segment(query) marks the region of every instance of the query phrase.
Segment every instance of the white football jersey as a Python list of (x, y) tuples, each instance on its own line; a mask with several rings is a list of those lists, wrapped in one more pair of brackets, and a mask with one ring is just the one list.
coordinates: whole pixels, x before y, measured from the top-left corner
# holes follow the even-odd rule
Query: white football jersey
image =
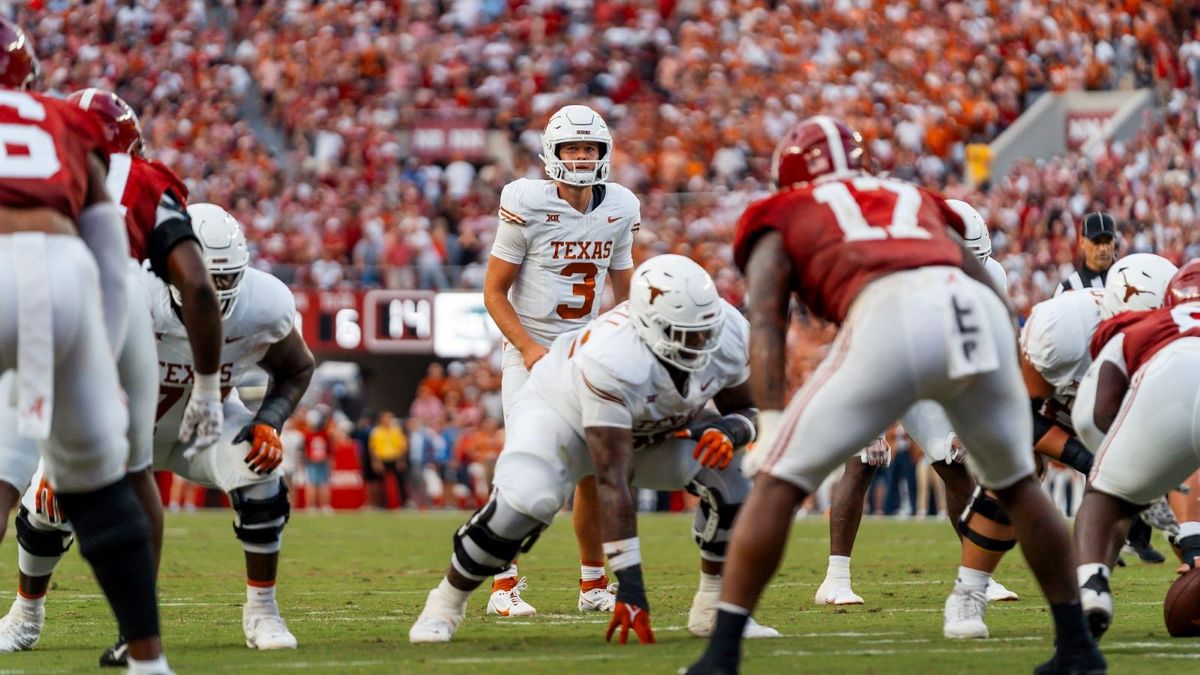
[[(288, 336), (293, 329), (296, 314), (294, 296), (284, 283), (272, 275), (253, 269), (247, 269), (241, 283), (241, 289), (232, 314), (222, 321), (223, 335), (220, 372), (223, 399), (260, 362), (270, 347)], [(155, 446), (174, 443), (187, 402), (190, 398), (193, 380), (193, 358), (186, 330), (172, 303), (168, 286), (154, 277), (150, 284), (160, 378), (159, 400), (155, 428)]]
[(655, 437), (682, 427), (720, 391), (746, 382), (749, 376), (748, 357), (749, 324), (736, 309), (722, 300), (726, 315), (720, 338), (720, 347), (704, 370), (690, 374), (683, 394), (677, 388), (665, 366), (638, 335), (631, 321), (627, 302), (619, 305), (582, 328), (563, 335), (554, 341), (548, 354), (537, 363), (523, 392), (533, 392), (543, 398), (583, 435), (585, 427), (608, 426), (632, 428), (638, 446), (646, 445)]
[(1055, 397), (1064, 403), (1070, 403), (1091, 361), (1089, 350), (1090, 341), (1100, 321), (1100, 304), (1102, 289), (1069, 290), (1058, 296), (1037, 304), (1033, 309), (1021, 332), (1021, 348), (1026, 357), (1049, 383), (1055, 387)]
[(499, 223), (491, 255), (522, 267), (508, 296), (524, 327), (536, 341), (548, 346), (558, 335), (587, 323), (599, 313), (600, 303), (597, 295), (602, 293), (609, 269), (620, 270), (633, 268), (632, 241), (640, 223), (640, 201), (630, 190), (616, 183), (602, 183), (594, 186), (594, 208), (586, 214), (580, 213), (558, 196), (555, 181), (520, 178), (506, 185), (500, 198)]

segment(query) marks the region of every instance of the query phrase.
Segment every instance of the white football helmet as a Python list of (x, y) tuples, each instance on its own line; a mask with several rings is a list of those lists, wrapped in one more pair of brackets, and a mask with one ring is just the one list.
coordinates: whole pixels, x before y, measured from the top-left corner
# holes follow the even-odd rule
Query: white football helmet
[(713, 354), (719, 347), (724, 315), (722, 304), (711, 277), (700, 265), (685, 256), (666, 254), (650, 258), (635, 271), (631, 287), (629, 304), (632, 320), (639, 336), (661, 360), (684, 371), (694, 372), (702, 370), (710, 363)]
[[(542, 139), (543, 153), (539, 156), (545, 165), (545, 170), (550, 179), (577, 186), (594, 185), (606, 181), (609, 174), (613, 141), (609, 130), (602, 117), (588, 106), (580, 105), (567, 105), (556, 112), (550, 119), (543, 133)], [(594, 162), (572, 162), (574, 170), (558, 157), (558, 148), (562, 144), (571, 142), (596, 142), (599, 146), (599, 158)], [(580, 165), (592, 164), (591, 169), (579, 170)]]
[(1163, 307), (1166, 287), (1178, 270), (1175, 265), (1163, 257), (1154, 254), (1140, 253), (1118, 259), (1108, 271), (1100, 308), (1101, 319), (1107, 319), (1124, 311), (1143, 311)]
[(946, 199), (946, 204), (961, 217), (965, 226), (964, 242), (969, 249), (981, 263), (985, 261), (990, 257), (992, 250), (989, 230), (983, 217), (976, 209), (966, 202), (955, 199)]
[[(187, 210), (192, 222), (192, 228), (199, 241), (204, 259), (215, 286), (223, 320), (231, 315), (236, 304), (242, 278), (249, 263), (249, 255), (245, 237), (240, 223), (230, 214), (222, 208), (213, 204), (200, 203), (188, 205)], [(179, 292), (172, 286), (170, 290), (176, 304), (183, 304)]]

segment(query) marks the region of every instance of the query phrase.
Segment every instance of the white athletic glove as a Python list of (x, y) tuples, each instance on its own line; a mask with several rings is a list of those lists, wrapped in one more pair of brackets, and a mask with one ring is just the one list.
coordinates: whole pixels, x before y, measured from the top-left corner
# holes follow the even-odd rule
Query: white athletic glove
[(878, 467), (882, 466), (885, 467), (890, 465), (892, 458), (891, 453), (891, 449), (885, 438), (881, 436), (864, 448), (860, 455), (861, 461), (865, 464)]
[(945, 460), (947, 464), (956, 463), (962, 463), (965, 458), (966, 450), (960, 440), (952, 430), (948, 435), (947, 442), (949, 451)]
[(216, 443), (219, 438), (223, 425), (223, 408), (221, 400), (219, 375), (214, 373), (206, 375), (197, 373), (190, 398), (185, 409), (178, 435), (179, 441), (185, 443), (194, 438), (194, 442), (183, 454), (184, 458), (189, 460), (202, 450)]

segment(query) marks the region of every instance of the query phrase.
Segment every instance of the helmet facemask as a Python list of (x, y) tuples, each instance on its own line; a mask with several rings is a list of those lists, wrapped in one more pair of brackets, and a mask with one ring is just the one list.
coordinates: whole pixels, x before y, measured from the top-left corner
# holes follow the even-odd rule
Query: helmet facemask
[[(569, 105), (559, 110), (550, 120), (542, 136), (542, 153), (538, 156), (544, 163), (547, 176), (552, 180), (579, 187), (585, 187), (605, 182), (609, 175), (612, 150), (612, 137), (602, 118), (589, 107), (578, 105)], [(579, 142), (595, 143), (599, 151), (597, 160), (564, 160), (559, 156), (562, 146)]]

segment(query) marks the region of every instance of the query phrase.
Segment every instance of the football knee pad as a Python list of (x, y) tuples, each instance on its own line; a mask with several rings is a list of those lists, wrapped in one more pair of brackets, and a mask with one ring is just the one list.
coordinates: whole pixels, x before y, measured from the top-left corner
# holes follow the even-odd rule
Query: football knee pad
[(996, 552), (1004, 552), (1013, 548), (1017, 542), (1014, 534), (1001, 538), (992, 536), (979, 530), (993, 532), (997, 529), (1009, 530), (1012, 524), (1001, 504), (991, 496), (980, 486), (975, 491), (966, 509), (958, 522), (959, 533), (981, 549)]
[(290, 502), (287, 488), (281, 478), (271, 481), (236, 489), (229, 493), (235, 516), (233, 527), (235, 533), (246, 552), (267, 554), (278, 552), (281, 546), (281, 534), (290, 517)]
[(744, 499), (739, 499), (735, 504), (716, 487), (704, 485), (694, 481), (687, 486), (688, 491), (700, 498), (699, 507), (695, 513), (693, 527), (694, 538), (700, 549), (702, 559), (719, 562), (724, 560), (733, 522)]
[(505, 501), (498, 491), (494, 491), (488, 503), (471, 517), (453, 536), (454, 548), (452, 563), (455, 569), (465, 577), (478, 581), (499, 573), (507, 568), (519, 553), (529, 551), (547, 524), (517, 511)]
[(20, 506), (15, 522), (17, 540), (21, 550), (34, 556), (48, 558), (58, 558), (64, 555), (70, 548), (74, 539), (73, 534), (70, 530), (50, 529), (41, 529), (34, 526), (30, 519), (30, 513), (26, 507)]

